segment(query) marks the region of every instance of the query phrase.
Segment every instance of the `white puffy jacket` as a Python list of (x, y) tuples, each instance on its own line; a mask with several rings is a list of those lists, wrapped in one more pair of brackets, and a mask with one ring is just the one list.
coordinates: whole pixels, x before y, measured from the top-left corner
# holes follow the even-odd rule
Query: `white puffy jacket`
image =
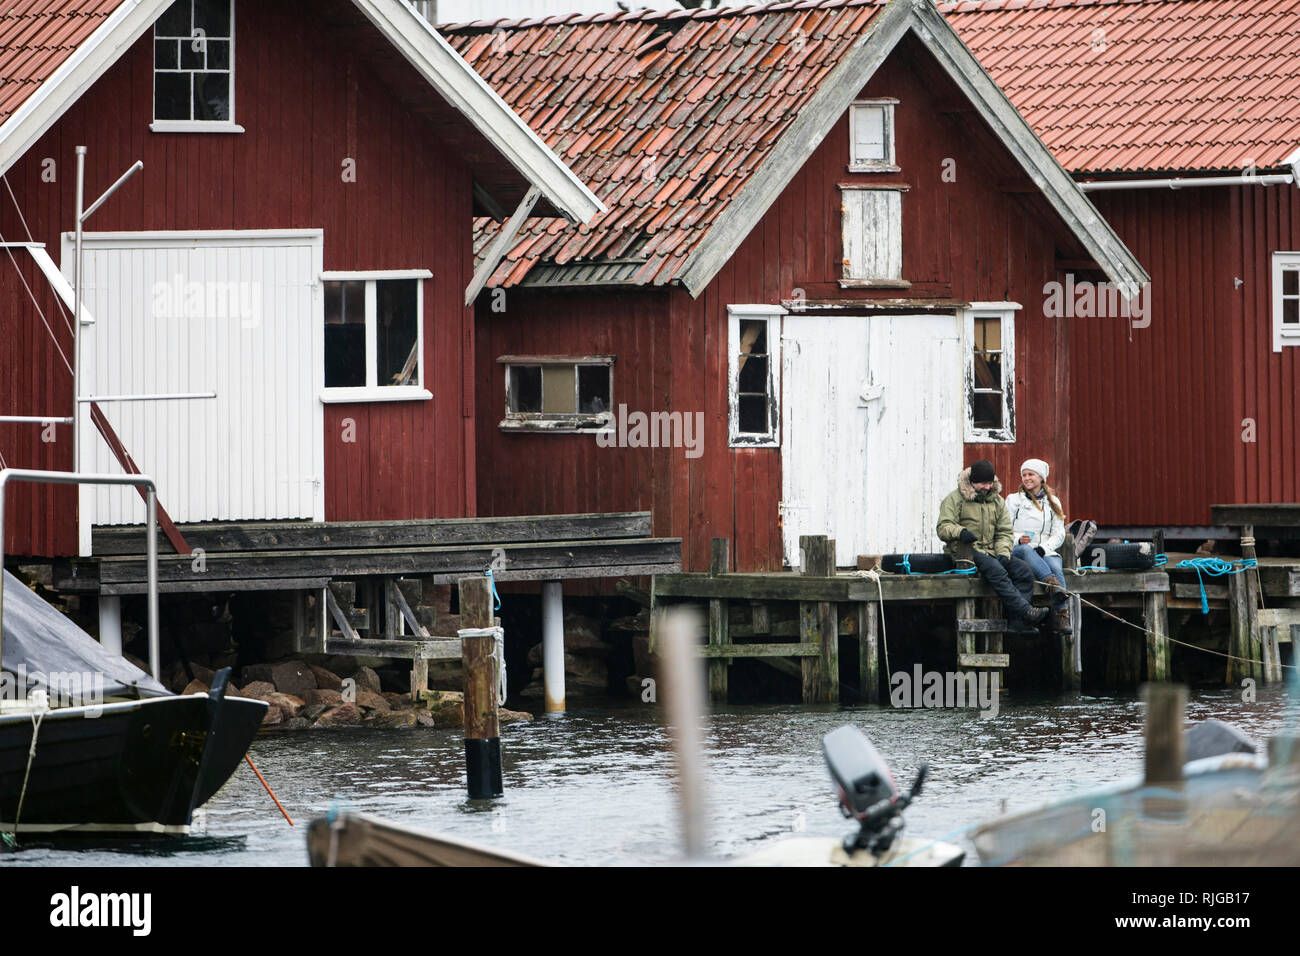
[[(1066, 532), (1066, 524), (1044, 500), (1040, 511), (1038, 504), (1022, 491), (1017, 491), (1007, 497), (1007, 505), (1013, 526), (1013, 544), (1018, 545), (1025, 534), (1030, 537), (1030, 546), (1043, 548), (1046, 555), (1056, 554), (1064, 543)], [(1052, 499), (1060, 507), (1059, 499), (1052, 495)]]

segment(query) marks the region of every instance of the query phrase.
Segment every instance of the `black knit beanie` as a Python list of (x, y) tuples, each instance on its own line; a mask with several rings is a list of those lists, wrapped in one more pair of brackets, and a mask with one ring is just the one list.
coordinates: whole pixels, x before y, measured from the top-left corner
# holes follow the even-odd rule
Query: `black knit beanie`
[(995, 480), (995, 472), (994, 467), (989, 461), (981, 459), (973, 463), (970, 469), (970, 480), (973, 484), (978, 483), (991, 482)]

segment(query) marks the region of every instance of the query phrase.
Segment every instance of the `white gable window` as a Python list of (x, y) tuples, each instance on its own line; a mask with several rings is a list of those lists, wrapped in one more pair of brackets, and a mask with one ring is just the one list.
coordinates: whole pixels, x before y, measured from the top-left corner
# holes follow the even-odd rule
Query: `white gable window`
[(324, 388), (321, 398), (326, 402), (417, 400), (433, 398), (424, 387), (423, 360), (423, 281), (433, 276), (427, 269), (383, 272), (323, 272)]
[(1272, 271), (1273, 313), (1273, 351), (1281, 353), (1283, 346), (1300, 346), (1300, 251), (1294, 252), (1277, 252), (1273, 254)]
[(890, 187), (841, 185), (842, 202), (843, 277), (840, 283), (842, 287), (883, 287), (906, 288), (911, 284), (902, 279), (902, 195), (907, 187), (897, 186)]
[(242, 132), (243, 128), (234, 123), (234, 0), (176, 0), (154, 24), (154, 102), (152, 130), (156, 132)]
[(729, 383), (728, 394), (729, 416), (729, 445), (734, 446), (778, 447), (780, 443), (779, 431), (780, 355), (781, 318), (787, 311), (778, 305), (729, 305)]
[(849, 171), (860, 172), (898, 171), (895, 161), (894, 124), (894, 107), (898, 100), (890, 98), (857, 101), (850, 107), (850, 146)]
[(1014, 414), (1015, 410), (1014, 377), (1014, 318), (1020, 304), (1006, 302), (1002, 303), (973, 303), (963, 314), (964, 332), (965, 442), (1015, 442)]

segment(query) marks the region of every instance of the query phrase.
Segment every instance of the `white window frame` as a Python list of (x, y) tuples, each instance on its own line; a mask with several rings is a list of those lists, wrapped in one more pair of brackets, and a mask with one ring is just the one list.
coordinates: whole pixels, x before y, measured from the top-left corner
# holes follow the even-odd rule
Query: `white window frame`
[(1272, 254), (1271, 280), (1272, 284), (1272, 307), (1273, 351), (1280, 353), (1284, 347), (1293, 347), (1300, 346), (1300, 325), (1288, 327), (1283, 324), (1283, 290), (1282, 275), (1284, 271), (1300, 270), (1300, 251), (1277, 251)]
[(151, 90), (151, 116), (150, 131), (157, 133), (242, 133), (246, 130), (235, 121), (236, 113), (235, 53), (236, 41), (235, 0), (230, 0), (229, 102), (230, 116), (228, 120), (180, 120), (168, 119), (160, 120), (156, 118), (156, 84), (153, 76), (157, 72), (156, 25), (150, 30), (152, 67), (150, 76)]
[[(780, 305), (758, 304), (728, 305), (728, 447), (780, 447), (781, 395), (781, 350), (782, 318), (790, 313)], [(769, 434), (739, 432), (739, 372), (740, 325), (742, 321), (763, 320), (767, 322), (768, 386), (770, 405)]]
[[(854, 100), (850, 107), (849, 114), (849, 162), (847, 168), (849, 172), (896, 172), (900, 171), (896, 163), (895, 138), (895, 109), (898, 99), (885, 97)], [(856, 154), (858, 115), (863, 108), (880, 108), (883, 112), (883, 128), (885, 140), (885, 158), (878, 160), (860, 159)]]
[[(965, 432), (965, 443), (1015, 443), (1015, 315), (1023, 306), (1014, 302), (974, 302), (961, 311), (963, 328), (963, 393)], [(1002, 333), (1002, 415), (1003, 427), (995, 429), (977, 428), (974, 423), (975, 412), (973, 394), (974, 323), (977, 316), (998, 317)]]
[[(840, 288), (883, 288), (910, 289), (912, 284), (904, 278), (903, 245), (903, 196), (911, 188), (904, 184), (874, 184), (866, 185), (843, 183), (838, 185), (842, 195), (841, 206), (842, 277), (839, 281)], [(898, 195), (897, 243), (899, 267), (897, 276), (882, 276), (867, 277), (851, 275), (853, 265), (850, 261), (849, 248), (847, 195), (862, 192), (880, 192)]]
[[(365, 281), (365, 342), (366, 386), (322, 387), (319, 400), (323, 403), (413, 401), (429, 400), (434, 397), (425, 387), (424, 348), (424, 280), (432, 279), (433, 273), (426, 269), (407, 270), (345, 271), (321, 272), (320, 282)], [(416, 282), (417, 346), (416, 385), (380, 386), (377, 380), (377, 299), (375, 282), (385, 280), (421, 280)], [(318, 319), (324, 336), (324, 294)], [(322, 350), (322, 376), (324, 368), (324, 351)]]
[[(600, 432), (611, 427), (615, 421), (615, 385), (613, 372), (616, 359), (615, 355), (506, 355), (497, 357), (497, 363), (503, 367), (505, 383), (505, 414), (498, 427), (504, 431), (529, 431), (565, 434)], [(511, 408), (511, 369), (515, 366), (557, 366), (574, 368), (575, 410), (579, 407), (578, 399), (579, 379), (577, 372), (579, 366), (606, 368), (609, 379), (610, 406), (605, 412), (597, 413), (516, 412)]]

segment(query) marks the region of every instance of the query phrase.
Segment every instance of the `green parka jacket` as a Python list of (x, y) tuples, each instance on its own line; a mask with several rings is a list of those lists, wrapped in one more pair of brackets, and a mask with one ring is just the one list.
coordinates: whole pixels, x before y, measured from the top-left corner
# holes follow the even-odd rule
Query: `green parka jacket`
[(962, 530), (970, 530), (976, 537), (973, 547), (982, 552), (998, 557), (1010, 557), (1013, 545), (1012, 521), (1005, 502), (1001, 496), (1002, 484), (995, 478), (991, 490), (985, 494), (978, 494), (970, 481), (970, 469), (966, 468), (958, 477), (958, 487), (944, 499), (941, 505), (936, 531), (939, 538), (945, 542), (945, 552), (958, 557), (962, 556), (964, 545), (959, 540)]

